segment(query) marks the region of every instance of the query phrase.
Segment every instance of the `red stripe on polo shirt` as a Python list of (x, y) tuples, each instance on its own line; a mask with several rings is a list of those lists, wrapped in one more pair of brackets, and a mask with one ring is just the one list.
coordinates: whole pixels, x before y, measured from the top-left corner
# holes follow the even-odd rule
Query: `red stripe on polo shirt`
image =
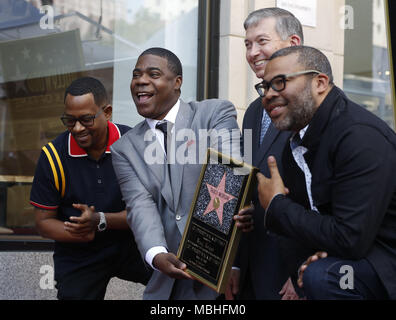
[(37, 202), (30, 201), (30, 204), (41, 209), (51, 210), (55, 210), (58, 209), (58, 206), (46, 206), (41, 204), (35, 203)]
[(108, 125), (109, 131), (109, 136), (106, 152), (111, 152), (109, 147), (121, 137), (121, 133), (118, 127), (114, 124), (110, 122), (107, 122), (110, 124)]
[[(68, 145), (69, 155), (73, 157), (80, 157), (87, 156), (87, 152), (78, 145), (73, 136), (69, 133)], [(116, 125), (109, 121), (108, 122), (109, 136), (106, 151), (108, 153), (110, 153), (110, 146), (121, 137), (121, 135), (120, 131)]]

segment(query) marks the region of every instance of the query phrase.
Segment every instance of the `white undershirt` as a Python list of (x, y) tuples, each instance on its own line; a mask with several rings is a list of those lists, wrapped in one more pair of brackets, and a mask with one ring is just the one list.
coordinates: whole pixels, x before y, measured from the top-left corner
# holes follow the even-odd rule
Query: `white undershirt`
[[(168, 253), (168, 249), (162, 246), (157, 246), (151, 248), (146, 252), (145, 257), (146, 262), (154, 269), (157, 270), (153, 265), (153, 260), (156, 255), (160, 253)], [(165, 153), (164, 142), (164, 135), (162, 131), (158, 129), (156, 129), (156, 125), (160, 120), (146, 118), (146, 121), (150, 128), (155, 133), (158, 140)], [(172, 107), (163, 120), (168, 121), (175, 125), (177, 115), (180, 107), (180, 101), (179, 99), (173, 107)], [(172, 126), (172, 133), (174, 129), (174, 126)]]
[[(304, 155), (308, 150), (308, 149), (301, 145), (293, 149), (292, 144), (292, 142), (294, 135), (290, 138), (290, 144), (292, 151), (293, 156), (296, 162), (302, 171), (304, 172), (306, 185), (306, 189), (308, 196), (310, 204), (311, 210), (318, 211), (316, 207), (315, 207), (313, 203), (311, 187), (312, 177), (310, 170), (305, 160)], [(308, 128), (308, 126), (307, 126), (301, 130), (297, 133), (295, 134), (299, 134), (301, 139), (302, 140)]]
[(173, 124), (171, 133), (173, 133), (174, 127), (174, 123), (175, 125), (177, 115), (180, 107), (180, 100), (178, 100), (168, 113), (163, 120), (158, 120), (154, 119), (146, 118), (146, 121), (153, 133), (155, 133), (158, 140), (163, 150), (165, 151), (164, 146), (164, 135), (162, 131), (156, 128), (157, 123), (165, 120)]

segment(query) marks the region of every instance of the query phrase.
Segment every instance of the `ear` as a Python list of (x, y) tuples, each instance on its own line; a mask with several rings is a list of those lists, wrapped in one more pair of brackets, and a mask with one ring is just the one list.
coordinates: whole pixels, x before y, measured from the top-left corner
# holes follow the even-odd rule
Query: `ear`
[(179, 74), (179, 76), (176, 76), (175, 83), (175, 90), (179, 91), (180, 89), (181, 91), (182, 82), (182, 78)]
[(315, 83), (315, 90), (318, 95), (321, 95), (326, 92), (329, 88), (329, 77), (325, 74), (321, 73), (315, 77), (313, 82)]
[(293, 35), (289, 37), (290, 45), (293, 46), (300, 46), (301, 44), (301, 39), (298, 35), (294, 34)]
[(331, 89), (331, 85), (329, 83), (329, 79), (327, 75), (323, 74), (320, 74), (313, 78), (311, 83), (311, 87), (313, 98), (315, 102), (316, 107), (319, 107), (322, 103)]
[(104, 114), (106, 118), (106, 120), (109, 120), (107, 121), (111, 120), (112, 114), (112, 106), (109, 104), (107, 105), (103, 108)]

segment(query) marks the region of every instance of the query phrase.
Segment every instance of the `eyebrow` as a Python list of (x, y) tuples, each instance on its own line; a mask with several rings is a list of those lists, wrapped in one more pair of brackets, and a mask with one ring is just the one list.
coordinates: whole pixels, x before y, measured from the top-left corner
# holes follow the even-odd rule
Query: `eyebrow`
[(78, 117), (76, 117), (67, 113), (64, 113), (63, 116), (77, 119), (78, 118), (86, 117), (88, 116), (92, 116), (95, 114), (84, 114)]
[(264, 81), (268, 83), (273, 79), (276, 77), (281, 76), (286, 74), (278, 74), (276, 75), (275, 75), (270, 78), (268, 79), (270, 80), (265, 80), (267, 79), (262, 78), (262, 83)]
[[(263, 34), (260, 34), (253, 38), (255, 39), (253, 41), (258, 39), (258, 38), (262, 37), (270, 39), (272, 39), (270, 35), (266, 33), (261, 33)], [(245, 39), (243, 40), (248, 41), (252, 41), (250, 40), (249, 39), (245, 37)]]
[[(147, 68), (147, 71), (157, 71), (162, 72), (162, 70), (160, 68), (156, 67), (151, 67)], [(135, 72), (140, 72), (143, 70), (139, 68), (136, 68), (132, 71)]]

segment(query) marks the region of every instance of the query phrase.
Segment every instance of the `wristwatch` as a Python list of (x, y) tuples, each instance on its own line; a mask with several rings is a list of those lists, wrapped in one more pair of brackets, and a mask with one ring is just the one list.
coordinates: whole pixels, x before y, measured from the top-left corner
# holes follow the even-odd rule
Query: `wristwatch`
[(104, 213), (102, 212), (98, 212), (100, 216), (100, 220), (98, 225), (97, 227), (99, 232), (103, 232), (102, 231), (106, 230), (107, 226), (106, 218)]

